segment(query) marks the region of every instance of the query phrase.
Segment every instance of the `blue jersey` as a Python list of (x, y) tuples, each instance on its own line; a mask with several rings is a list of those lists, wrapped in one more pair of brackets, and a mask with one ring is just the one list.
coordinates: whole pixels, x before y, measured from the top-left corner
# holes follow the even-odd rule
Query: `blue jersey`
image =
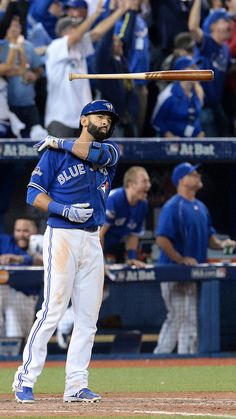
[(19, 255), (24, 256), (24, 262), (20, 265), (32, 265), (32, 257), (24, 250), (19, 247), (16, 242), (14, 238), (14, 236), (5, 234), (0, 234), (0, 255), (9, 254)]
[[(80, 159), (69, 152), (65, 152), (61, 150), (56, 150), (48, 149), (42, 156), (37, 166), (33, 172), (28, 186), (35, 188), (44, 193), (49, 195), (52, 199), (58, 203), (70, 205), (78, 203), (89, 203), (90, 207), (94, 209), (93, 215), (86, 222), (81, 225), (56, 214), (49, 214), (48, 225), (57, 228), (77, 228), (94, 227), (103, 225), (105, 220), (105, 207), (107, 198), (111, 188), (111, 184), (115, 174), (117, 164), (110, 167), (106, 166), (95, 170), (90, 162)], [(116, 149), (118, 154), (118, 147), (113, 141), (106, 141), (105, 144), (110, 144)]]
[(106, 208), (106, 219), (105, 224), (111, 226), (105, 235), (105, 248), (118, 243), (122, 241), (126, 237), (131, 234), (134, 235), (141, 235), (143, 232), (143, 225), (146, 214), (147, 216), (148, 206), (147, 201), (138, 201), (136, 205), (132, 206), (128, 203), (125, 191), (126, 190), (122, 187), (112, 190), (107, 201)]
[[(0, 255), (8, 254), (12, 254), (22, 256), (24, 257), (24, 262), (21, 264), (17, 264), (17, 266), (27, 266), (32, 265), (32, 261), (33, 261), (32, 257), (24, 250), (19, 247), (16, 242), (13, 235), (1, 234), (0, 235)], [(24, 286), (22, 287), (20, 282), (16, 282), (13, 288), (17, 289), (17, 290), (22, 292), (27, 295), (38, 294), (37, 288), (36, 290), (35, 287), (26, 287)]]
[[(203, 263), (207, 261), (207, 254), (208, 242), (211, 235), (215, 233), (215, 229), (212, 227), (211, 218), (208, 209), (202, 202), (197, 199), (190, 201), (177, 194), (167, 201), (160, 212), (160, 216), (156, 232), (156, 236), (163, 236), (167, 238), (171, 241), (173, 246), (181, 255), (195, 258), (199, 263)], [(160, 252), (159, 263), (164, 264), (174, 264), (162, 250)]]

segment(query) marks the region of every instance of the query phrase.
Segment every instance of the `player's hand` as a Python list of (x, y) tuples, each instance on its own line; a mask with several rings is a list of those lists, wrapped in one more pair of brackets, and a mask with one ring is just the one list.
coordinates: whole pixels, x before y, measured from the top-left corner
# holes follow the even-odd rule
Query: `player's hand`
[(187, 266), (196, 266), (198, 263), (196, 259), (192, 257), (184, 256), (186, 257), (183, 257), (180, 263)]
[(90, 204), (88, 203), (77, 203), (79, 204), (74, 204), (70, 206), (66, 205), (62, 215), (70, 220), (70, 221), (79, 223), (83, 223), (87, 221), (92, 215), (94, 211), (94, 209), (93, 208), (89, 208)]
[(2, 254), (4, 255), (0, 255), (0, 265), (18, 264), (19, 264), (23, 263), (23, 259), (24, 260), (22, 255), (8, 254)]
[(38, 150), (38, 151), (42, 151), (44, 149), (49, 147), (55, 149), (59, 149), (63, 148), (63, 144), (64, 140), (58, 138), (53, 136), (48, 135), (43, 139), (41, 140), (32, 147), (39, 149)]
[(137, 268), (146, 268), (147, 264), (145, 262), (135, 259), (128, 259), (127, 262), (128, 265), (133, 266)]

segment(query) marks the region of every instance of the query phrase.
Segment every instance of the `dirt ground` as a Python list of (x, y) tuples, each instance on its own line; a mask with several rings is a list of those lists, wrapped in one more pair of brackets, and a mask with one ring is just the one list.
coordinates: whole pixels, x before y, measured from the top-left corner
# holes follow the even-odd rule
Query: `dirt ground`
[[(197, 414), (205, 416), (212, 415), (216, 417), (236, 419), (236, 393), (231, 392), (227, 393), (223, 392), (215, 393), (211, 392), (171, 393), (143, 393), (138, 393), (126, 394), (120, 393), (104, 393), (101, 402), (92, 404), (88, 403), (62, 403), (62, 394), (50, 396), (37, 394), (35, 403), (31, 404), (19, 404), (14, 401), (13, 395), (0, 395), (1, 417), (18, 416), (16, 417), (39, 416), (91, 416), (95, 417), (104, 416), (154, 416), (170, 414), (171, 415), (179, 414), (184, 415)], [(151, 360), (117, 361), (93, 361), (91, 367), (115, 367), (124, 366), (135, 367), (139, 366), (154, 367), (162, 367), (181, 365), (236, 365), (236, 359), (216, 359), (212, 359)], [(6, 367), (16, 365), (12, 363), (1, 363), (0, 367)], [(54, 363), (47, 363), (47, 368), (56, 363)]]

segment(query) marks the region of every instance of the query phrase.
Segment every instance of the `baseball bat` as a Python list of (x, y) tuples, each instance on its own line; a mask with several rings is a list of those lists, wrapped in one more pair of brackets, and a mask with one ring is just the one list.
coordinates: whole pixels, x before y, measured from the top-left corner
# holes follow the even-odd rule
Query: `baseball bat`
[(214, 79), (214, 72), (211, 70), (197, 70), (181, 70), (159, 71), (151, 72), (135, 73), (101, 74), (91, 74), (69, 73), (69, 80), (71, 81), (77, 79), (132, 79), (151, 80), (180, 81), (210, 81)]

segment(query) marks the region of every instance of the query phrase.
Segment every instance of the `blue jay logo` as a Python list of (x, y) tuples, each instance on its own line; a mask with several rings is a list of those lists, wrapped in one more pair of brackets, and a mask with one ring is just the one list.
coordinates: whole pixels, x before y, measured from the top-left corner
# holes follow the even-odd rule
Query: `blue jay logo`
[(97, 189), (102, 191), (104, 195), (105, 195), (105, 194), (109, 187), (109, 183), (110, 182), (107, 181), (103, 182), (100, 186), (99, 185)]
[(105, 103), (104, 105), (106, 106), (108, 110), (112, 112), (113, 110), (113, 105), (110, 103)]

